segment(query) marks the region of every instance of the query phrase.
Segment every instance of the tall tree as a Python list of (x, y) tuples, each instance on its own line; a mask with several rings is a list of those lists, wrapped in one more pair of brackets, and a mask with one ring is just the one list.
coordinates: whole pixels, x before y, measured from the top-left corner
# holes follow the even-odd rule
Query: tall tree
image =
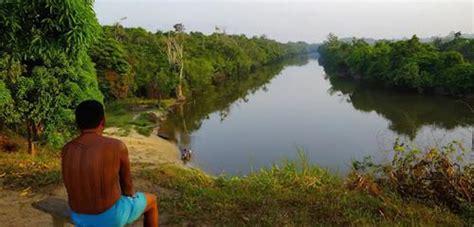
[(167, 54), (170, 65), (174, 71), (178, 73), (178, 84), (176, 88), (176, 95), (178, 100), (184, 100), (185, 98), (183, 93), (184, 71), (184, 45), (183, 34), (185, 29), (183, 24), (180, 23), (173, 26), (175, 30), (175, 34), (170, 34), (166, 40), (167, 48)]
[(0, 54), (0, 80), (11, 99), (11, 114), (1, 117), (0, 121), (9, 122), (25, 125), (25, 131), (20, 131), (28, 136), (28, 150), (31, 154), (35, 153), (34, 140), (51, 141), (60, 144), (67, 136), (72, 134), (73, 118), (72, 110), (81, 100), (94, 98), (102, 101), (102, 96), (98, 88), (94, 67), (87, 53), (88, 48), (96, 39), (100, 30), (93, 8), (93, 0), (39, 0), (23, 1), (18, 0), (0, 3)]

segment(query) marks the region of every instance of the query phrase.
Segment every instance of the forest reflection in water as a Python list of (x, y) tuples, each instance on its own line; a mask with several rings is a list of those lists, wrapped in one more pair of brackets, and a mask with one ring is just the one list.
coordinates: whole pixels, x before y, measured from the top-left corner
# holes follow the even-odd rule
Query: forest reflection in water
[(451, 130), (457, 127), (468, 127), (474, 124), (474, 113), (469, 106), (474, 106), (472, 100), (461, 98), (457, 99), (452, 97), (448, 97), (437, 95), (421, 94), (410, 92), (402, 92), (391, 89), (385, 89), (372, 86), (364, 86), (355, 81), (349, 79), (334, 77), (327, 77), (332, 86), (328, 91), (331, 95), (340, 95), (346, 98), (347, 102), (352, 104), (355, 109), (364, 112), (375, 112), (390, 121), (389, 129), (400, 135), (408, 136), (410, 139), (414, 139), (422, 126), (430, 125), (445, 130)]
[(209, 119), (209, 115), (213, 113), (219, 113), (220, 121), (224, 121), (230, 113), (230, 108), (232, 104), (240, 102), (246, 103), (251, 95), (255, 94), (257, 90), (267, 91), (266, 85), (276, 76), (278, 76), (285, 66), (304, 66), (312, 56), (301, 56), (293, 58), (286, 59), (271, 65), (265, 66), (248, 75), (244, 75), (237, 79), (225, 81), (200, 92), (187, 101), (177, 105), (172, 109), (172, 113), (168, 116), (166, 120), (160, 127), (160, 132), (168, 136), (182, 147), (189, 147), (191, 140), (190, 136), (192, 132), (200, 128), (203, 120)]
[(439, 145), (455, 139), (464, 144), (466, 149), (471, 149), (471, 127), (474, 123), (473, 114), (466, 104), (474, 104), (468, 100), (432, 95), (424, 95), (381, 88), (365, 86), (355, 81), (327, 76), (316, 60), (309, 58), (295, 58), (264, 67), (251, 74), (227, 81), (210, 88), (177, 106), (161, 126), (159, 131), (174, 139), (180, 147), (194, 149), (192, 163), (212, 173), (244, 174), (252, 170), (267, 166), (284, 158), (297, 159), (296, 146), (304, 148), (312, 162), (344, 172), (351, 161), (369, 155), (383, 158), (382, 151), (389, 149), (397, 136), (419, 145)]

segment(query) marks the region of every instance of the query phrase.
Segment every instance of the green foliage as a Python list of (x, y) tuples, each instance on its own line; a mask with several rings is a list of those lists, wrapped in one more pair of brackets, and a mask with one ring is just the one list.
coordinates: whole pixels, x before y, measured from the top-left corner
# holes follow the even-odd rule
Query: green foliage
[(0, 81), (0, 101), (1, 99), (0, 105), (0, 109), (2, 110), (0, 114), (0, 119), (4, 119), (3, 121), (7, 123), (10, 123), (6, 120), (15, 122), (14, 121), (14, 116), (9, 116), (9, 114), (14, 112), (13, 110), (14, 106), (13, 105), (14, 103), (10, 93), (10, 90), (8, 89), (3, 81)]
[(152, 100), (148, 101), (143, 101), (132, 99), (127, 99), (125, 100), (119, 100), (111, 103), (107, 106), (106, 115), (106, 123), (108, 127), (114, 127), (118, 129), (118, 134), (121, 136), (125, 136), (129, 134), (132, 129), (144, 136), (150, 136), (153, 131), (156, 127), (158, 121), (164, 111), (161, 103)]
[(133, 72), (129, 63), (128, 63), (123, 45), (116, 40), (108, 33), (104, 33), (102, 37), (92, 47), (89, 52), (97, 70), (97, 77), (100, 87), (100, 89), (104, 95), (106, 100), (113, 100), (127, 97), (133, 81)]
[(460, 53), (464, 58), (465, 59), (471, 62), (471, 63), (474, 62), (474, 39), (470, 39), (458, 37), (457, 37), (450, 41), (445, 41), (441, 40), (433, 44), (440, 50), (443, 51), (454, 51)]
[(44, 142), (51, 136), (55, 137), (55, 143), (61, 140), (58, 136), (67, 137), (73, 133), (72, 109), (81, 101), (85, 99), (93, 99), (102, 100), (102, 96), (98, 88), (95, 70), (87, 51), (96, 39), (100, 28), (95, 17), (92, 1), (74, 0), (59, 1), (55, 0), (9, 1), (0, 4), (0, 53), (0, 80), (4, 90), (8, 90), (9, 96), (9, 115), (3, 116), (0, 120), (11, 124), (27, 125), (26, 130), (19, 130), (19, 132), (28, 135), (29, 143), (33, 140)]
[(66, 0), (62, 1), (54, 0), (42, 0), (24, 1), (14, 0), (12, 1), (2, 2), (0, 6), (0, 29), (2, 32), (0, 36), (0, 48), (5, 51), (14, 54), (14, 57), (24, 60), (44, 62), (45, 64), (55, 62), (55, 58), (66, 56), (71, 63), (76, 60), (79, 53), (86, 51), (90, 45), (97, 37), (100, 27), (96, 20), (92, 0)]
[(453, 95), (462, 95), (474, 92), (474, 77), (472, 73), (472, 51), (473, 41), (460, 38), (455, 39), (451, 41), (432, 44), (421, 43), (415, 35), (408, 40), (390, 42), (386, 41), (380, 41), (371, 46), (363, 40), (354, 39), (351, 43), (339, 41), (336, 36), (331, 35), (325, 43), (318, 48), (321, 56), (320, 61), (329, 75), (336, 75), (355, 78), (363, 81), (416, 90), (420, 92), (439, 91)]
[[(103, 61), (113, 64), (118, 61), (123, 62), (128, 62), (135, 79), (128, 84), (132, 96), (151, 98), (162, 98), (177, 97), (176, 89), (180, 83), (179, 75), (180, 71), (176, 64), (169, 61), (168, 50), (170, 40), (183, 49), (184, 67), (183, 83), (185, 95), (189, 96), (193, 93), (209, 89), (224, 79), (238, 78), (240, 75), (247, 74), (264, 65), (289, 57), (314, 51), (314, 47), (302, 42), (282, 44), (264, 37), (258, 37), (248, 38), (243, 35), (231, 35), (216, 33), (209, 35), (205, 35), (199, 32), (184, 33), (184, 31), (174, 32), (176, 31), (151, 33), (141, 28), (125, 28), (119, 25), (104, 27), (104, 37), (109, 37), (103, 42), (110, 44), (96, 44), (97, 48), (92, 49), (91, 53), (100, 73), (102, 69), (117, 67), (111, 66), (104, 66)], [(111, 91), (104, 88), (102, 90), (106, 93)], [(184, 29), (180, 24), (177, 28)], [(124, 52), (120, 51), (123, 47)]]
[(188, 81), (189, 87), (193, 90), (200, 90), (208, 88), (212, 86), (213, 80), (212, 80), (214, 73), (214, 68), (212, 64), (204, 58), (196, 58), (191, 61), (187, 61), (186, 64), (185, 72), (188, 77)]

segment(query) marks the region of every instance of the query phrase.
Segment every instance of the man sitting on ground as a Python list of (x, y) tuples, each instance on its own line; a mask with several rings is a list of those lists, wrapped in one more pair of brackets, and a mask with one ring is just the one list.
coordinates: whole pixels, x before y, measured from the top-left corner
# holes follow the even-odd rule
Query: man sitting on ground
[(158, 213), (157, 200), (155, 195), (140, 192), (134, 193), (127, 148), (125, 144), (118, 140), (102, 136), (105, 125), (104, 109), (101, 103), (93, 100), (89, 100), (81, 103), (76, 109), (75, 113), (77, 125), (82, 134), (65, 145), (62, 151), (62, 174), (67, 191), (69, 204), (71, 208), (71, 219), (78, 226), (122, 226), (133, 223), (144, 213), (144, 226), (158, 226)]

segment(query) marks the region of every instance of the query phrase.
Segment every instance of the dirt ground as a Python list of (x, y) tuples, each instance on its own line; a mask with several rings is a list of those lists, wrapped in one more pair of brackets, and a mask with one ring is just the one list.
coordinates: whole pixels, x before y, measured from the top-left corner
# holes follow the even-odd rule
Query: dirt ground
[[(59, 188), (54, 190), (51, 193), (33, 194), (22, 195), (22, 192), (17, 191), (5, 190), (0, 190), (0, 226), (10, 227), (19, 226), (52, 226), (52, 221), (50, 216), (44, 213), (33, 208), (31, 205), (33, 202), (38, 201), (49, 196), (56, 196), (62, 193)], [(65, 192), (63, 196), (64, 199), (66, 197)]]
[[(41, 191), (42, 192), (35, 193), (27, 191), (17, 191), (0, 189), (0, 227), (47, 227), (52, 226), (52, 220), (50, 215), (36, 209), (31, 206), (32, 203), (39, 201), (48, 197), (55, 197), (67, 200), (67, 196), (65, 188), (61, 184), (61, 186), (52, 187)], [(163, 193), (171, 193), (165, 189), (157, 188), (144, 180), (136, 179), (134, 181), (135, 191), (158, 192), (158, 197)], [(160, 211), (160, 226), (167, 226), (168, 219), (167, 215)], [(133, 224), (133, 226), (143, 226), (143, 222), (139, 221)], [(69, 224), (65, 226), (74, 226)]]

